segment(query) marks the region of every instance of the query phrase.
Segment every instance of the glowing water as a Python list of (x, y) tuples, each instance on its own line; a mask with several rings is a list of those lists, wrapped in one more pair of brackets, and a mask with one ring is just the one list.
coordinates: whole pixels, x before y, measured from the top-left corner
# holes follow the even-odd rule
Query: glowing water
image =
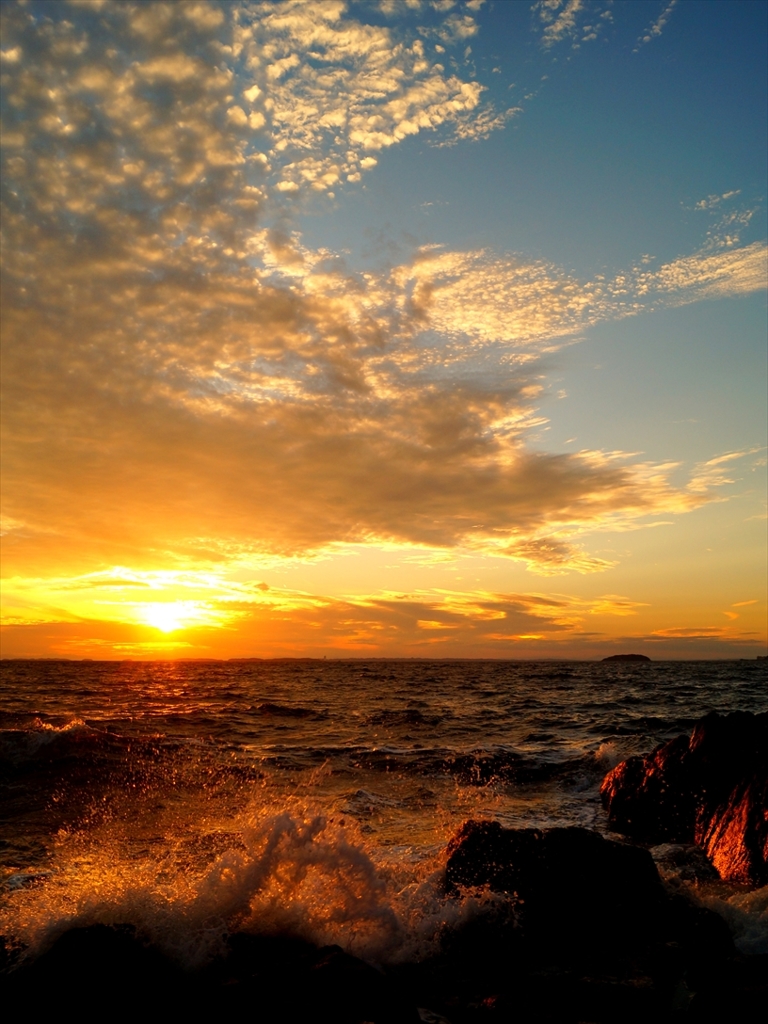
[[(478, 912), (493, 897), (476, 893), (451, 901), (441, 892), (445, 842), (466, 817), (491, 817), (509, 825), (578, 824), (605, 830), (597, 789), (606, 770), (620, 759), (686, 730), (708, 710), (768, 708), (764, 665), (751, 663), (641, 665), (458, 663), (4, 663), (3, 668), (0, 762), (4, 786), (0, 833), (3, 885), (0, 934), (34, 953), (74, 924), (127, 923), (186, 965), (197, 965), (216, 953), (232, 931), (293, 933), (321, 944), (335, 943), (379, 963), (420, 957), (435, 947), (443, 930)], [(768, 898), (764, 889), (754, 893), (678, 879), (679, 885), (698, 885), (702, 898), (728, 920), (746, 951), (768, 950)]]

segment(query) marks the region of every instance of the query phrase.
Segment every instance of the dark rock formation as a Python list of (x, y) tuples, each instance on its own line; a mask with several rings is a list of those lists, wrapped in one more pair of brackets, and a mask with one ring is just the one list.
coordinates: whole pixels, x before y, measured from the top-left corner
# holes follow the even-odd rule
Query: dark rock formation
[(232, 1015), (270, 1024), (305, 1024), (308, 1020), (320, 1024), (420, 1024), (417, 1009), (401, 997), (392, 980), (372, 966), (334, 946), (319, 948), (295, 936), (232, 935), (224, 954), (198, 971), (185, 971), (156, 950), (146, 945), (130, 926), (109, 927), (98, 925), (66, 931), (44, 954), (28, 964), (12, 965), (0, 972), (0, 1005), (12, 1012), (8, 1019), (39, 1019), (43, 1013), (59, 1014), (63, 1005), (76, 1007), (78, 1020), (102, 1021), (111, 1017), (151, 1020), (196, 1019), (227, 1019)]
[(466, 821), (449, 845), (445, 880), (451, 888), (488, 885), (493, 891), (513, 894), (518, 902), (521, 925), (529, 942), (568, 950), (591, 949), (620, 942), (632, 946), (645, 943), (656, 928), (667, 898), (651, 855), (643, 849), (602, 839), (599, 835), (583, 828), (505, 829), (497, 822)]
[(40, 956), (30, 962), (15, 963), (13, 954), (0, 975), (0, 1005), (17, 1008), (16, 1020), (26, 1015), (32, 1018), (39, 1014), (59, 1011), (62, 1005), (77, 1006), (79, 1019), (91, 1020), (113, 1008), (125, 1014), (138, 1013), (149, 1004), (160, 1014), (171, 1010), (182, 990), (184, 973), (160, 952), (139, 941), (132, 926), (120, 925), (113, 927), (95, 925), (67, 930)]
[(722, 879), (758, 886), (768, 883), (768, 713), (736, 712), (726, 716), (710, 713), (696, 725), (690, 738), (682, 735), (660, 746), (645, 757), (632, 757), (616, 766), (605, 779), (600, 790), (612, 829), (648, 843), (696, 843), (702, 847)]
[(633, 1022), (707, 1020), (708, 1006), (730, 1004), (737, 1014), (750, 1014), (760, 1007), (768, 991), (755, 959), (738, 956), (725, 922), (718, 915), (665, 888), (648, 851), (605, 839), (583, 828), (505, 830), (497, 822), (467, 821), (449, 843), (445, 880), (449, 890), (484, 886), (509, 897), (516, 919), (504, 918), (499, 907), (451, 935), (441, 958), (421, 966), (423, 986), (432, 969), (432, 988), (425, 987), (426, 996), (452, 1020), (453, 1005), (444, 999), (447, 991), (457, 992), (456, 1005), (482, 1007), (485, 1014), (456, 1020)]
[(627, 662), (631, 663), (646, 662), (650, 662), (651, 660), (648, 656), (637, 654), (616, 654), (602, 659), (603, 662)]

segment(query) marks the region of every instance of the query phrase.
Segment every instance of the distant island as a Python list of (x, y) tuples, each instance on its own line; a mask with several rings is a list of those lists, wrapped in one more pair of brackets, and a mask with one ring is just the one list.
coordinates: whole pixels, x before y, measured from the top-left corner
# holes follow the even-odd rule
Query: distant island
[(616, 654), (602, 659), (603, 662), (651, 662), (650, 658), (644, 655), (638, 654)]

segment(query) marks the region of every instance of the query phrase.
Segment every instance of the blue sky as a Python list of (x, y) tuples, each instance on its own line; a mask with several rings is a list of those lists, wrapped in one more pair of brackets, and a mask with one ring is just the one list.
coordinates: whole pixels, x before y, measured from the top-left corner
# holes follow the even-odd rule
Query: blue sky
[[(394, 236), (404, 232), (450, 245), (514, 247), (533, 255), (553, 257), (578, 273), (624, 268), (644, 252), (666, 260), (697, 247), (724, 209), (696, 210), (701, 199), (739, 190), (729, 209), (758, 206), (752, 226), (756, 239), (765, 235), (766, 126), (765, 6), (759, 3), (687, 3), (675, 5), (661, 34), (637, 49), (638, 36), (668, 4), (585, 4), (585, 9), (611, 14), (598, 38), (575, 49), (570, 36), (547, 48), (541, 46), (535, 15), (526, 3), (489, 4), (478, 13), (479, 31), (468, 40), (473, 52), (464, 65), (487, 89), (482, 96), (500, 110), (518, 106), (521, 111), (480, 145), (456, 146), (449, 155), (422, 134), (388, 150), (380, 160), (376, 177), (317, 223), (317, 241), (338, 231), (340, 248), (362, 230), (378, 232), (386, 222)], [(312, 236), (311, 222), (303, 227)]]
[[(355, 266), (385, 262), (419, 244), (510, 250), (556, 262), (579, 275), (621, 272), (648, 253), (660, 263), (700, 248), (725, 218), (751, 213), (742, 241), (766, 238), (767, 123), (766, 7), (760, 3), (584, 4), (577, 26), (600, 22), (599, 37), (576, 47), (570, 34), (548, 48), (541, 46), (537, 13), (526, 3), (485, 4), (468, 60), (497, 109), (520, 104), (520, 113), (482, 143), (443, 149), (420, 135), (385, 153), (373, 177), (329, 208), (299, 220), (306, 241), (348, 251)], [(575, 435), (587, 447), (604, 446), (607, 429), (618, 448), (638, 447), (660, 458), (704, 459), (712, 452), (760, 442), (764, 414), (766, 305), (760, 293), (731, 302), (706, 302), (594, 328), (581, 336), (578, 346), (559, 352), (547, 368), (550, 387), (568, 389), (569, 402), (547, 407), (552, 435), (541, 440), (556, 448)], [(644, 44), (641, 39), (667, 11), (660, 33)], [(704, 208), (701, 201), (731, 193), (736, 195)]]
[(3, 206), (4, 653), (115, 657), (324, 653), (513, 657), (592, 657), (630, 647), (667, 657), (755, 655), (766, 641), (766, 3), (423, 0), (353, 3), (31, 2), (2, 2)]

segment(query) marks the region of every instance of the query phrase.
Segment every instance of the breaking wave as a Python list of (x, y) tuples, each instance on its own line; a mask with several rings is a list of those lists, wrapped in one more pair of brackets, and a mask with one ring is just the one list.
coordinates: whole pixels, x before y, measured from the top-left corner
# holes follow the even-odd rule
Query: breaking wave
[(369, 961), (382, 963), (419, 959), (435, 949), (446, 929), (454, 928), (499, 900), (493, 896), (472, 895), (462, 900), (450, 899), (443, 892), (443, 847), (418, 855), (411, 850), (374, 851), (354, 828), (308, 809), (293, 808), (276, 814), (254, 810), (242, 821), (226, 823), (228, 844), (205, 863), (191, 861), (182, 844), (146, 851), (128, 849), (105, 834), (84, 842), (76, 835), (64, 840), (50, 870), (9, 876), (4, 883), (4, 904), (0, 912), (0, 933), (23, 957), (36, 956), (71, 928), (97, 924), (134, 926), (138, 935), (188, 968), (196, 968), (223, 952), (227, 938), (234, 933), (298, 936), (321, 946), (335, 944)]

